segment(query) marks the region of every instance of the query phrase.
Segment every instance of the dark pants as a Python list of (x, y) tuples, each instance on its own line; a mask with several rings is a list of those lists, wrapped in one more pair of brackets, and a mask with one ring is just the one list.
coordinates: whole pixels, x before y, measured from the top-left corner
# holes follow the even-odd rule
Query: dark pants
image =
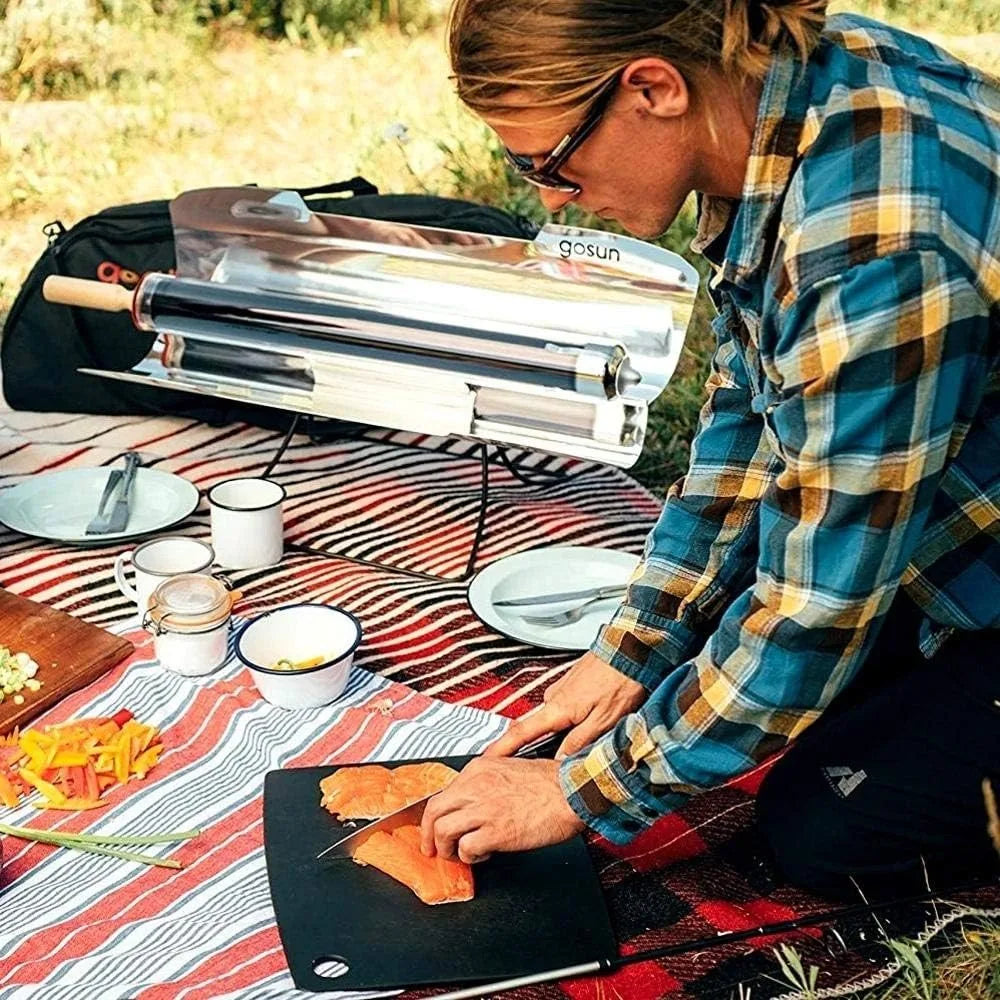
[(955, 633), (929, 662), (918, 650), (919, 612), (902, 593), (894, 603), (873, 648), (854, 681), (774, 766), (762, 785), (757, 803), (759, 823), (781, 872), (791, 883), (828, 895), (858, 897), (855, 881), (869, 898), (912, 893), (948, 887), (980, 874), (1000, 872), (1000, 860), (988, 837), (982, 782), (988, 776), (1000, 797), (1000, 631)]

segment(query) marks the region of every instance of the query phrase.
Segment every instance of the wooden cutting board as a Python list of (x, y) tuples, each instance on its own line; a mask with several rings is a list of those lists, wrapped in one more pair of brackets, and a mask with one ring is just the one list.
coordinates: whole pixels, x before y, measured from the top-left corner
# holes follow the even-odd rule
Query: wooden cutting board
[(58, 701), (104, 674), (133, 651), (133, 643), (58, 610), (18, 596), (0, 588), (0, 643), (12, 652), (27, 652), (39, 666), (37, 677), (43, 684), (38, 692), (23, 689), (24, 704), (18, 706), (8, 694), (0, 704), (0, 736), (25, 723)]

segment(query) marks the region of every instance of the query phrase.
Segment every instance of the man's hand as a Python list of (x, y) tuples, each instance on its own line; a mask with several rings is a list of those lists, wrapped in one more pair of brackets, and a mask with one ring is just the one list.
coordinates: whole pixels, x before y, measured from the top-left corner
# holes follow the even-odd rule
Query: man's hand
[(570, 730), (557, 751), (557, 758), (575, 753), (592, 743), (611, 729), (619, 720), (639, 707), (646, 700), (647, 692), (643, 686), (588, 652), (576, 661), (562, 678), (546, 690), (543, 705), (513, 723), (503, 736), (486, 751), (486, 756), (509, 756), (525, 745), (546, 734)]
[(581, 831), (585, 825), (571, 809), (560, 787), (557, 762), (547, 760), (487, 760), (479, 758), (470, 762), (450, 785), (430, 799), (425, 809), (421, 830), (421, 850), (425, 855), (459, 859), (469, 864), (484, 860), (494, 852), (525, 850), (561, 842)]

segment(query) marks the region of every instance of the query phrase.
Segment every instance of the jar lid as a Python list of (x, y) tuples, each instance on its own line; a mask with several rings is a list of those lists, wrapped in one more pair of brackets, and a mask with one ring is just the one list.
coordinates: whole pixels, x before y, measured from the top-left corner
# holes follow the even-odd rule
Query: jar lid
[(164, 581), (157, 587), (150, 598), (144, 624), (158, 632), (198, 632), (210, 630), (228, 619), (230, 615), (232, 596), (223, 584), (213, 577), (196, 574), (179, 574)]

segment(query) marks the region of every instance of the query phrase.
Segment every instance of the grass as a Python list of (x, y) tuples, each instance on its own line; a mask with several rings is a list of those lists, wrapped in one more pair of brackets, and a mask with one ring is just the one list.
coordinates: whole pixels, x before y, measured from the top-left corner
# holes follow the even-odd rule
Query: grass
[[(362, 173), (386, 191), (419, 191), (456, 195), (543, 217), (532, 192), (505, 173), (498, 147), (485, 128), (457, 104), (447, 83), (448, 69), (439, 30), (410, 35), (378, 27), (354, 42), (333, 46), (267, 40), (223, 27), (208, 33), (180, 17), (138, 16), (123, 22), (95, 22), (80, 30), (91, 8), (87, 0), (42, 0), (54, 13), (44, 31), (15, 17), (33, 5), (15, 0), (0, 0), (0, 103), (0, 319), (5, 315), (32, 263), (45, 248), (42, 226), (57, 217), (68, 225), (109, 205), (168, 197), (193, 187), (255, 182), (264, 186), (309, 186)], [(653, 407), (646, 447), (632, 474), (659, 495), (684, 469), (709, 357), (708, 303), (702, 294), (678, 374)], [(994, 0), (868, 0), (850, 6), (925, 33), (968, 60), (1000, 72), (1000, 5)], [(924, 986), (912, 963), (881, 998), (888, 1000), (1000, 999), (1000, 927), (987, 927), (953, 943), (954, 950), (931, 961), (925, 952), (914, 953), (927, 978)], [(689, 207), (663, 242), (682, 250), (692, 235), (693, 217)], [(570, 215), (566, 219), (603, 227), (603, 223)]]

